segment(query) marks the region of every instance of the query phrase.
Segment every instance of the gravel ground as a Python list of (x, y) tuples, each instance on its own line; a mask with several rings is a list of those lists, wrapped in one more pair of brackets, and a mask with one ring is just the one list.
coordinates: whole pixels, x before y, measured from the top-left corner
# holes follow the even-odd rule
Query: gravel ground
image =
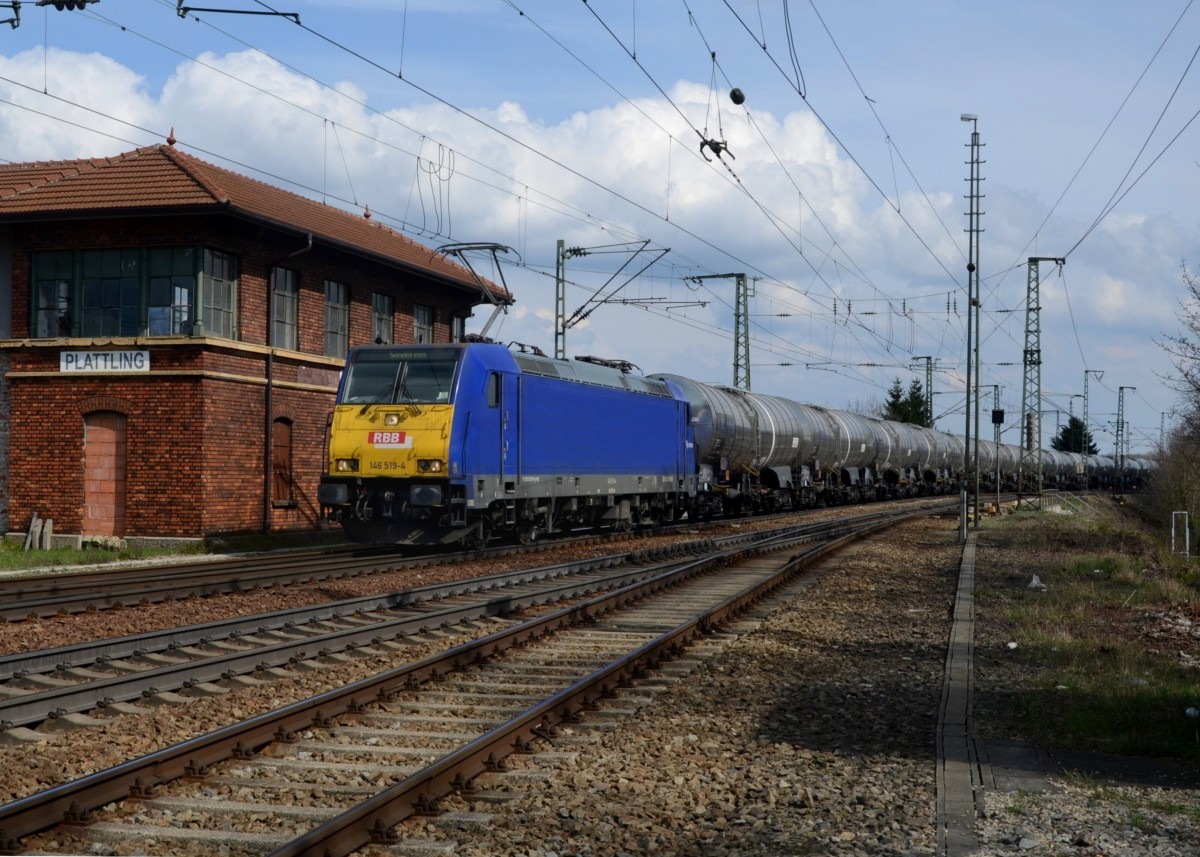
[[(834, 557), (824, 578), (664, 692), (615, 732), (589, 732), (593, 740), (555, 765), (544, 784), (521, 785), (506, 807), (461, 804), (459, 808), (494, 813), (489, 831), (457, 835), (438, 822), (415, 822), (406, 833), (460, 841), (456, 855), (540, 857), (644, 855), (919, 855), (939, 853), (936, 825), (936, 726), (943, 679), (949, 618), (961, 553), (955, 521), (928, 517)], [(986, 814), (977, 826), (981, 855), (1200, 855), (1200, 793), (1184, 789), (1116, 788), (1089, 781), (1053, 777), (1046, 792), (988, 793)], [(117, 718), (102, 727), (60, 734), (35, 745), (0, 746), (0, 803), (249, 714), (313, 693), (330, 677), (323, 671), (139, 716)], [(364, 674), (379, 665), (365, 660), (353, 670)], [(55, 619), (43, 633), (60, 633)], [(353, 679), (342, 667), (336, 678)], [(1000, 671), (985, 680), (1006, 680)]]
[[(935, 733), (945, 662), (948, 621), (961, 553), (955, 521), (928, 519), (841, 555), (820, 582), (644, 709), (625, 729), (603, 735), (497, 819), (488, 838), (475, 836), (455, 854), (533, 857), (655, 855), (941, 855), (936, 826)], [(977, 855), (1080, 855), (1181, 857), (1200, 854), (1200, 794), (1194, 790), (1116, 787), (1078, 778), (1049, 777), (1044, 791), (989, 792), (976, 831)], [(994, 670), (989, 682), (1007, 678)]]
[(928, 518), (840, 554), (822, 580), (647, 706), (628, 726), (603, 735), (495, 821), (489, 838), (473, 837), (459, 855), (664, 855), (927, 854), (936, 853), (935, 732), (945, 658), (947, 622), (961, 552), (953, 524)]

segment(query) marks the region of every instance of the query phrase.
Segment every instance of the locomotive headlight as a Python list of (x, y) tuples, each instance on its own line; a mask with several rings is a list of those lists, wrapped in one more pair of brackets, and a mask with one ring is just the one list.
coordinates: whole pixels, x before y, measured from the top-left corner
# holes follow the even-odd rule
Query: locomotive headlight
[(359, 460), (351, 458), (349, 459), (343, 458), (335, 459), (334, 469), (338, 472), (357, 472), (359, 469)]
[(443, 462), (438, 459), (419, 459), (417, 463), (417, 467), (420, 472), (427, 473), (437, 473), (443, 471)]
[(387, 413), (384, 418), (384, 425), (389, 427), (400, 425), (400, 415), (397, 413)]

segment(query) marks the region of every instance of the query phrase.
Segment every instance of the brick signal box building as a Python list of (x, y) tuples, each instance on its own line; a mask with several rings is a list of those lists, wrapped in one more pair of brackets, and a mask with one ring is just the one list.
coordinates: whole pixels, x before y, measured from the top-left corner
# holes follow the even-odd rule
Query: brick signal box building
[(0, 166), (0, 528), (24, 532), (35, 515), (54, 521), (54, 533), (157, 539), (311, 529), (320, 524), (315, 488), (324, 465), (326, 421), (348, 346), (372, 342), (448, 342), (460, 337), (474, 306), (512, 302), (505, 289), (477, 278), (470, 269), (380, 224), (210, 164), (177, 150), (172, 141), (109, 158)]

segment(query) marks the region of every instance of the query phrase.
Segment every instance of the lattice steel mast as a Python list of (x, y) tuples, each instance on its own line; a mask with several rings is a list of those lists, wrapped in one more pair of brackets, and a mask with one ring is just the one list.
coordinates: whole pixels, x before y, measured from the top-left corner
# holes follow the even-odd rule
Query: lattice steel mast
[(1042, 492), (1041, 417), (1040, 281), (1039, 276), (1039, 262), (1053, 262), (1061, 267), (1066, 259), (1059, 257), (1028, 257), (1028, 263), (1023, 385), (1022, 390), (1022, 433), (1021, 454), (1018, 471), (1018, 492), (1017, 509), (1028, 508), (1040, 509)]

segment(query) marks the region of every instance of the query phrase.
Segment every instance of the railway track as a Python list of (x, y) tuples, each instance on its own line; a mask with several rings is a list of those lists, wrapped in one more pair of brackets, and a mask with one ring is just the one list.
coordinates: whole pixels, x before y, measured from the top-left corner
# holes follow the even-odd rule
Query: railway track
[[(508, 755), (527, 752), (631, 682), (635, 682), (794, 576), (805, 560), (834, 549), (847, 540), (914, 514), (910, 511), (846, 528), (846, 534), (796, 554), (796, 534), (737, 548), (725, 548), (602, 595), (569, 605), (422, 660), (320, 695), (0, 807), (0, 849), (12, 854), (27, 846), (49, 853), (86, 849), (112, 838), (135, 843), (139, 853), (175, 853), (219, 841), (244, 853), (347, 854), (371, 842), (393, 843), (395, 826), (413, 814), (437, 811), (438, 801), (456, 790), (469, 792), (482, 778), (503, 772)], [(198, 777), (200, 784), (174, 781)], [(52, 827), (54, 832), (24, 840)]]
[[(393, 548), (353, 548), (284, 553), (118, 569), (110, 568), (61, 574), (0, 578), (0, 621), (14, 621), (239, 592), (410, 570), (469, 559), (477, 560), (543, 550), (566, 542), (556, 541), (524, 546), (497, 546), (475, 551), (442, 552), (420, 556), (406, 555)], [(600, 536), (577, 537), (574, 542), (592, 542)]]
[[(10, 577), (0, 576), (0, 622), (12, 622), (231, 593), (237, 593), (419, 569), (441, 565), (537, 553), (566, 546), (624, 541), (628, 533), (608, 532), (555, 537), (527, 545), (499, 544), (481, 549), (415, 555), (390, 546), (332, 548), (199, 561)], [(919, 506), (931, 501), (927, 499), (889, 502), (888, 507)], [(795, 515), (760, 516), (759, 522)], [(656, 532), (668, 532), (672, 527), (663, 526)], [(674, 527), (696, 527), (685, 522)]]
[[(705, 550), (761, 541), (783, 531), (796, 539), (820, 540), (845, 528), (846, 522), (824, 522), (673, 545), (654, 552), (622, 553), (388, 593), (111, 639), (0, 657), (0, 732), (72, 717), (72, 725), (96, 725), (84, 713), (96, 708), (121, 713), (129, 703), (178, 704), (196, 696), (223, 694), (248, 676), (255, 681), (288, 675), (285, 671), (305, 662), (354, 655), (364, 648), (404, 645), (433, 631), (489, 617), (501, 617), (536, 605), (589, 595), (644, 579)], [(875, 514), (852, 520), (875, 520)]]

